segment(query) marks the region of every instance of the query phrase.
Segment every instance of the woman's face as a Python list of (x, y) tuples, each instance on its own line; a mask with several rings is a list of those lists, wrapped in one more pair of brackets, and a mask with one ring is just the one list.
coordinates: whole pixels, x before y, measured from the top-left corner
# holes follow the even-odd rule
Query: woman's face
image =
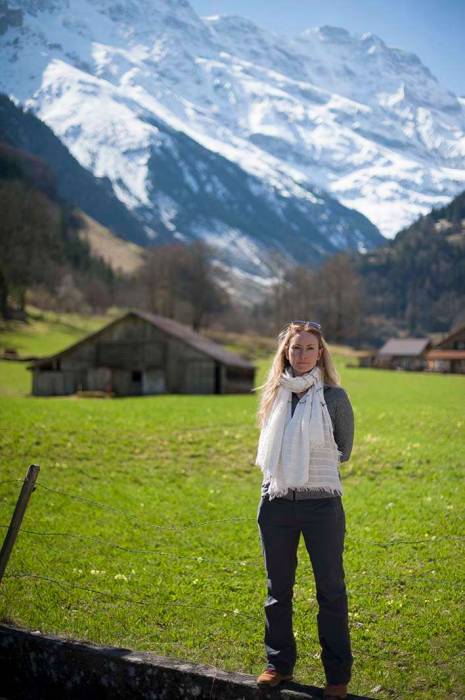
[(324, 348), (319, 348), (319, 340), (317, 335), (308, 331), (301, 331), (293, 336), (286, 352), (286, 356), (290, 364), (294, 371), (294, 375), (297, 376), (304, 374), (314, 368), (322, 353)]

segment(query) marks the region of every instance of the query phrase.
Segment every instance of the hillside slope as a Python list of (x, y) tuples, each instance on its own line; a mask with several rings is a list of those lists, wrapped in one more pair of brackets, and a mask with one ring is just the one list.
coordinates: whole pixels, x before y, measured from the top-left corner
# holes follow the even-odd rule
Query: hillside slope
[(42, 161), (46, 163), (54, 174), (58, 193), (63, 198), (74, 203), (86, 213), (100, 223), (111, 229), (120, 236), (134, 242), (145, 243), (147, 239), (142, 226), (116, 197), (108, 180), (104, 178), (97, 178), (77, 161), (50, 128), (33, 114), (18, 107), (5, 95), (0, 95), (0, 141), (38, 157)]
[(118, 271), (128, 274), (132, 274), (136, 272), (143, 262), (144, 256), (144, 249), (143, 247), (117, 237), (107, 228), (103, 226), (79, 209), (73, 211), (73, 217), (79, 237), (83, 240), (87, 242), (93, 255), (102, 259), (116, 272)]
[[(83, 300), (90, 294), (98, 295), (100, 299), (107, 297), (115, 276), (111, 267), (99, 256), (93, 255), (90, 246), (79, 231), (82, 226), (79, 217), (83, 215), (59, 196), (57, 180), (44, 161), (30, 154), (0, 142), (0, 207), (2, 214), (0, 230), (0, 312), (5, 319), (10, 316), (9, 296), (14, 294), (19, 310), (24, 311), (27, 290), (40, 286), (50, 294), (57, 294), (61, 284), (66, 283), (68, 292), (63, 296), (78, 296)], [(61, 297), (59, 303), (66, 305), (69, 300)], [(88, 218), (87, 227), (92, 222)]]
[(400, 231), (394, 240), (378, 250), (356, 258), (359, 269), (365, 280), (367, 288), (367, 301), (372, 312), (402, 320), (410, 333), (419, 335), (433, 331), (446, 331), (461, 319), (465, 321), (465, 191), (442, 208), (434, 209), (427, 215), (420, 218), (410, 226)]

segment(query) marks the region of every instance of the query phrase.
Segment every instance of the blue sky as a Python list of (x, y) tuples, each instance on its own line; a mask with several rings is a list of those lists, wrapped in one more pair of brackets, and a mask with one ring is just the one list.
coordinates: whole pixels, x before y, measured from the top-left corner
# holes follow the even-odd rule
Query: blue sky
[(249, 18), (263, 28), (279, 33), (293, 35), (307, 28), (326, 24), (342, 27), (353, 33), (374, 32), (389, 45), (415, 53), (445, 87), (460, 95), (465, 96), (465, 0), (188, 0), (199, 15), (234, 14)]

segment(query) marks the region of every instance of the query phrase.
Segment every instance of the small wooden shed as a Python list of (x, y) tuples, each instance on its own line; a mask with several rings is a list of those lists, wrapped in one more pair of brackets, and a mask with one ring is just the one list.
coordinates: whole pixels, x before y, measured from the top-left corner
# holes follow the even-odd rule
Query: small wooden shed
[(28, 367), (32, 372), (32, 394), (36, 396), (67, 395), (82, 391), (103, 391), (119, 396), (134, 396), (166, 393), (203, 394), (249, 393), (254, 385), (255, 368), (253, 364), (200, 335), (188, 327), (171, 319), (138, 310), (132, 310), (103, 328), (56, 354), (36, 361)]
[(374, 367), (376, 362), (377, 352), (376, 350), (359, 350), (354, 353), (358, 362), (358, 365), (353, 365), (360, 367)]
[(395, 338), (391, 338), (381, 347), (377, 354), (375, 364), (377, 367), (391, 369), (420, 370), (425, 369), (427, 365), (425, 356), (427, 351), (431, 348), (431, 342), (429, 338), (407, 338), (401, 339)]
[(450, 333), (430, 351), (426, 355), (429, 370), (451, 373), (465, 373), (465, 324)]

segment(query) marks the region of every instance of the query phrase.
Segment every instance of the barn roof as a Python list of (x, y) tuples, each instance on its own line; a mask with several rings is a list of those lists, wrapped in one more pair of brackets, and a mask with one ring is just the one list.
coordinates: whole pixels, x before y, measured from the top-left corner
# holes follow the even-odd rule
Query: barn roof
[(421, 355), (430, 344), (429, 338), (407, 338), (403, 339), (391, 338), (382, 346), (378, 352), (378, 355), (401, 356), (412, 356), (412, 357)]
[(187, 326), (171, 319), (139, 310), (132, 310), (116, 319), (97, 331), (88, 335), (59, 352), (49, 356), (41, 358), (27, 368), (39, 367), (74, 350), (79, 346), (97, 338), (101, 334), (110, 326), (118, 324), (130, 316), (136, 316), (150, 323), (169, 335), (176, 338), (190, 346), (226, 365), (254, 369), (254, 365), (233, 352), (229, 351), (220, 345), (200, 335)]

